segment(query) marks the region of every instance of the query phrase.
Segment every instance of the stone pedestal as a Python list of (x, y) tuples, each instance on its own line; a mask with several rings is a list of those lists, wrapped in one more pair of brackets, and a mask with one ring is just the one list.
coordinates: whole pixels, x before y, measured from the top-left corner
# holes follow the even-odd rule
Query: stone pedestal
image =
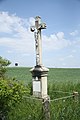
[(29, 71), (32, 73), (32, 77), (33, 81), (32, 83), (33, 85), (32, 84), (33, 88), (33, 96), (35, 97), (42, 98), (46, 98), (48, 96), (47, 93), (47, 77), (49, 69), (43, 66), (38, 65), (36, 66)]

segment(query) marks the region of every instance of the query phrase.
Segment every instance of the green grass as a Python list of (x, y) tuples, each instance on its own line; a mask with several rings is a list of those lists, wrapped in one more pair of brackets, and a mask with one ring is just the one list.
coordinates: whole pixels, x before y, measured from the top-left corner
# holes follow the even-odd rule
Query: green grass
[[(51, 68), (49, 69), (48, 78), (48, 83), (53, 83), (51, 82), (55, 83), (59, 83), (59, 84), (68, 82), (76, 84), (76, 83), (80, 82), (80, 69), (78, 68)], [(23, 67), (8, 67), (7, 70), (7, 76), (11, 78), (16, 78), (17, 80), (21, 80), (21, 81), (26, 83), (31, 82), (32, 78), (30, 71), (31, 68)]]
[[(49, 120), (79, 120), (80, 118), (80, 69), (78, 68), (50, 68), (48, 75), (48, 94), (52, 100), (56, 98), (65, 97), (63, 96), (67, 96), (71, 95), (68, 93), (64, 93), (64, 92), (68, 92), (72, 93), (74, 91), (78, 91), (79, 94), (78, 101), (76, 101), (72, 98), (65, 99), (61, 100), (55, 101), (50, 102), (50, 109), (51, 119)], [(23, 99), (23, 100), (20, 104), (13, 108), (13, 110), (9, 113), (9, 117), (8, 120), (18, 120), (19, 117), (19, 120), (42, 120), (42, 118), (41, 118), (43, 114), (41, 113), (42, 111), (42, 104), (41, 102), (30, 99)], [(31, 82), (32, 81), (32, 77), (30, 71), (28, 71), (32, 68), (20, 67), (9, 67), (8, 66), (6, 75), (10, 78), (14, 78), (21, 81), (22, 83), (26, 84)], [(63, 93), (61, 92), (58, 91), (63, 91)]]
[[(68, 92), (76, 91), (80, 91), (79, 87), (80, 85), (80, 69), (78, 68), (50, 68), (49, 70), (48, 77), (48, 81), (49, 91), (48, 89), (49, 93), (48, 93), (49, 95), (52, 91), (56, 91), (60, 90)], [(32, 80), (32, 76), (30, 72), (30, 69), (32, 68), (22, 67), (9, 67), (8, 66), (6, 75), (10, 78), (15, 78), (16, 80), (20, 80), (22, 83), (27, 84), (31, 82)]]
[[(80, 87), (79, 89), (80, 85), (80, 69), (78, 68), (51, 68), (49, 69), (48, 78), (48, 93), (50, 96), (55, 96), (51, 94), (53, 91), (61, 91), (68, 92), (79, 91), (80, 93)], [(8, 66), (6, 75), (10, 78), (15, 78), (16, 80), (20, 80), (22, 83), (27, 84), (31, 82), (32, 80), (32, 76), (30, 72), (30, 69), (32, 68), (22, 67), (9, 67)], [(60, 96), (59, 93), (58, 95)], [(50, 97), (52, 98), (54, 97)]]
[(49, 72), (49, 78), (48, 76), (49, 82), (60, 82), (58, 83), (65, 82), (71, 82), (76, 83), (80, 82), (80, 69), (78, 68), (51, 68)]
[(26, 84), (27, 83), (31, 82), (32, 79), (30, 71), (31, 68), (21, 67), (9, 67), (8, 66), (6, 75), (10, 78), (13, 79), (11, 78), (18, 80), (22, 81), (21, 82)]

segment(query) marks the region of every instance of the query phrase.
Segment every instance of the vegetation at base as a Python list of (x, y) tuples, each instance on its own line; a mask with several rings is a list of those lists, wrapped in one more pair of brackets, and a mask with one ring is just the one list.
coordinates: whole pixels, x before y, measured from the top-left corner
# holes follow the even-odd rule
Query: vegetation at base
[(0, 55), (0, 79), (4, 79), (4, 78), (6, 71), (6, 66), (10, 65), (11, 63), (9, 60), (5, 59), (3, 59)]
[(0, 59), (0, 120), (6, 120), (9, 113), (13, 108), (13, 107), (17, 104), (15, 103), (20, 104), (21, 100), (22, 102), (23, 95), (29, 95), (30, 91), (28, 87), (26, 87), (18, 81), (11, 79), (13, 80), (7, 79), (7, 77), (5, 75), (7, 68), (6, 70), (6, 65), (7, 67), (10, 63), (10, 61), (6, 59), (3, 59), (1, 56)]
[[(13, 119), (18, 120), (18, 119), (21, 120), (43, 120), (44, 116), (42, 110), (42, 101), (38, 99), (32, 99), (34, 98), (30, 96), (30, 97), (25, 96), (21, 101), (20, 104), (15, 104), (15, 105), (12, 110), (8, 113), (7, 119), (10, 120), (15, 120)], [(50, 120), (79, 120), (80, 116), (80, 97), (79, 95), (77, 100), (76, 101), (73, 97), (65, 99), (52, 101), (50, 103)], [(56, 94), (52, 89), (50, 93), (51, 94), (49, 94), (51, 98), (51, 100), (53, 100), (57, 98), (60, 98), (65, 96), (69, 96), (71, 94), (67, 93), (60, 93), (56, 92)], [(77, 84), (74, 86), (70, 86), (68, 83), (69, 88), (75, 88), (76, 91), (78, 87), (78, 89), (80, 89), (79, 87), (80, 83), (79, 85)], [(56, 86), (55, 84), (55, 89), (53, 90), (60, 90), (58, 85)], [(64, 86), (64, 92), (65, 90), (67, 86)]]
[(76, 101), (72, 98), (69, 98), (65, 99), (56, 101), (52, 101), (50, 104), (50, 108), (51, 118), (50, 120), (79, 120), (80, 118), (80, 113), (79, 115), (80, 111), (80, 98), (79, 101)]
[[(0, 117), (5, 117), (4, 120), (42, 120), (44, 119), (44, 115), (42, 111), (42, 100), (37, 99), (33, 99), (30, 92), (32, 77), (31, 78), (31, 73), (29, 72), (30, 68), (22, 67), (23, 68), (17, 67), (7, 67), (7, 69), (6, 68), (7, 64), (6, 66), (1, 66), (0, 68), (1, 68), (0, 70), (4, 68), (7, 70), (5, 73), (3, 71), (3, 74), (1, 73), (2, 76), (0, 78)], [(63, 68), (65, 69), (59, 68), (51, 68), (48, 74), (48, 93), (51, 99), (56, 101), (51, 101), (50, 104), (50, 116), (51, 116), (50, 120), (54, 120), (52, 119), (59, 120), (79, 120), (80, 116), (80, 76), (80, 69), (69, 69)], [(73, 93), (73, 91), (77, 91), (79, 94), (78, 98), (76, 101), (73, 97), (65, 99), (60, 100), (55, 100), (56, 98), (59, 98), (71, 95), (70, 93)]]
[(24, 98), (21, 102), (20, 104), (16, 104), (16, 107), (13, 107), (12, 111), (10, 111), (7, 117), (7, 120), (42, 120), (42, 115), (43, 117), (42, 110), (42, 102), (40, 101), (36, 101), (38, 100), (28, 98)]
[(9, 112), (10, 112), (13, 107), (13, 105), (14, 107), (16, 103), (19, 104), (20, 104), (20, 103), (22, 99), (23, 95), (28, 95), (29, 93), (29, 89), (26, 88), (28, 87), (25, 87), (20, 83), (17, 81), (8, 80), (4, 79), (6, 80), (0, 80), (0, 116), (1, 118), (5, 116), (6, 117)]
[[(50, 70), (48, 74), (48, 95), (49, 95), (51, 100), (55, 100), (54, 99), (63, 97), (71, 95), (70, 93), (73, 93), (73, 91), (77, 91), (79, 94), (77, 102), (73, 97), (65, 99), (55, 101), (51, 101), (50, 104), (50, 116), (51, 116), (50, 120), (79, 120), (80, 118), (80, 84), (80, 69), (78, 68), (50, 68)], [(20, 104), (18, 104), (16, 103), (12, 110), (8, 113), (7, 119), (10, 120), (27, 120), (43, 120), (43, 115), (44, 117), (42, 110), (42, 101), (30, 98), (27, 98), (27, 96), (21, 100)], [(22, 83), (27, 84), (29, 84), (29, 88), (31, 86), (31, 82), (32, 80), (30, 71), (29, 73), (30, 68), (22, 67), (15, 67), (11, 68), (9, 67), (8, 66), (6, 75), (10, 76), (9, 77), (9, 78), (13, 78), (12, 77), (18, 80), (22, 81)]]

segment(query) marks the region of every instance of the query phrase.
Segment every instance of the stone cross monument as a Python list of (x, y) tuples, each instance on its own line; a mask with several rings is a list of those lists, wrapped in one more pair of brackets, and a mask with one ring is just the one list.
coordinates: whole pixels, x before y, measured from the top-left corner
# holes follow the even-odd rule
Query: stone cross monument
[(46, 24), (41, 22), (41, 18), (38, 16), (36, 16), (35, 21), (35, 26), (31, 26), (31, 28), (30, 28), (33, 33), (34, 31), (35, 42), (36, 56), (36, 66), (30, 70), (32, 74), (32, 85), (33, 89), (32, 87), (33, 91), (33, 95), (34, 97), (43, 98), (43, 99), (48, 97), (47, 92), (47, 77), (49, 69), (48, 69), (42, 65), (42, 46), (41, 31), (42, 29), (46, 29)]

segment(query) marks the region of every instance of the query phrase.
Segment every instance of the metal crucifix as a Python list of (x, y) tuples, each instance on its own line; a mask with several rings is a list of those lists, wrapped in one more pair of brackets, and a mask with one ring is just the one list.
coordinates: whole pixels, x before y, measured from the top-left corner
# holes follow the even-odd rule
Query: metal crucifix
[(46, 29), (46, 24), (45, 23), (41, 23), (41, 18), (38, 16), (36, 16), (35, 21), (35, 26), (31, 26), (31, 31), (34, 32), (35, 41), (36, 55), (36, 66), (39, 65), (41, 66), (42, 64), (42, 46), (41, 33), (41, 29)]

